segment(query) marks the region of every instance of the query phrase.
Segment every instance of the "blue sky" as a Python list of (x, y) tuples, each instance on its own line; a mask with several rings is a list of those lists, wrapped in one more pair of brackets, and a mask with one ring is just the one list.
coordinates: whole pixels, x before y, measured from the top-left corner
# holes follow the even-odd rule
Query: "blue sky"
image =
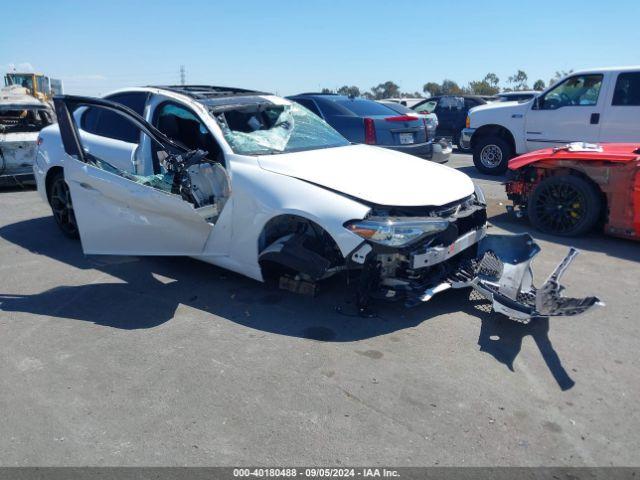
[(483, 0), (447, 2), (398, 0), (390, 1), (255, 1), (251, 0), (187, 1), (95, 1), (31, 0), (27, 2), (12, 2), (5, 12), (0, 33), (0, 69), (4, 72), (12, 65), (28, 67), (64, 80), (67, 93), (102, 94), (117, 88), (136, 85), (178, 83), (180, 64), (185, 66), (188, 83), (204, 83), (261, 89), (285, 95), (326, 87), (334, 88), (347, 83), (367, 89), (389, 79), (407, 91), (421, 90), (423, 83), (451, 78), (461, 85), (495, 71), (502, 83), (519, 68), (527, 71), (531, 84), (538, 78), (548, 81), (555, 71), (602, 66), (640, 64), (640, 3), (636, 0), (610, 1), (606, 3), (569, 0), (528, 2)]

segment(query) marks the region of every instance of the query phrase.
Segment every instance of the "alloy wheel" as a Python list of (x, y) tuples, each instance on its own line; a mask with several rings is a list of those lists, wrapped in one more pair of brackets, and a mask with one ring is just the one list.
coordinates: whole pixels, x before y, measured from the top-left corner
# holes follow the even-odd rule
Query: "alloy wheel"
[(503, 157), (502, 151), (499, 146), (490, 144), (483, 147), (480, 153), (480, 161), (486, 168), (493, 169), (500, 165), (502, 163)]
[(56, 179), (51, 188), (50, 202), (53, 214), (56, 221), (65, 234), (72, 237), (77, 235), (78, 232), (69, 189), (63, 178)]
[(538, 196), (534, 205), (536, 215), (540, 224), (545, 230), (555, 232), (559, 234), (566, 233), (574, 230), (584, 219), (586, 212), (586, 201), (582, 193), (571, 185), (565, 184), (552, 184), (543, 189)]

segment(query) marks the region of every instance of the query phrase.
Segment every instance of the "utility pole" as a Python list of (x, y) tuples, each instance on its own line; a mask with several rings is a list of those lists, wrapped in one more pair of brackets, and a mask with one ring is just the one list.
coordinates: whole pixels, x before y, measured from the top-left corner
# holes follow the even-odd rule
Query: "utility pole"
[(185, 69), (184, 65), (181, 65), (180, 68), (180, 83), (181, 85), (185, 85), (186, 83), (186, 76)]

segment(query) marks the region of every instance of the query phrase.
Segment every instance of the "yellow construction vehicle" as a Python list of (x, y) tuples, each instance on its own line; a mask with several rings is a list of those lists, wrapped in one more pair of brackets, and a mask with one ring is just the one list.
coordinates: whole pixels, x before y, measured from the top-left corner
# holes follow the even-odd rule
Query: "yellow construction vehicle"
[(63, 93), (62, 80), (52, 79), (42, 74), (34, 73), (22, 73), (12, 72), (6, 74), (4, 80), (5, 86), (9, 86), (16, 85), (27, 89), (31, 95), (44, 102), (50, 101), (54, 95)]

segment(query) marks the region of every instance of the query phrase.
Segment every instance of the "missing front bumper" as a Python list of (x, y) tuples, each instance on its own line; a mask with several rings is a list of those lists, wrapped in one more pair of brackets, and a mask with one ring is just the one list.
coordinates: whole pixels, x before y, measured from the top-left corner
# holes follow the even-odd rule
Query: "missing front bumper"
[(420, 299), (427, 302), (437, 293), (452, 288), (472, 288), (492, 303), (494, 311), (501, 313), (514, 320), (526, 323), (533, 318), (539, 317), (576, 315), (584, 312), (596, 305), (603, 305), (597, 297), (593, 296), (581, 298), (562, 297), (564, 288), (559, 282), (562, 275), (579, 252), (573, 247), (540, 288), (533, 286), (533, 274), (530, 261), (540, 252), (540, 248), (527, 233), (521, 235), (487, 235), (478, 244), (478, 256), (459, 270), (449, 279), (425, 291)]

